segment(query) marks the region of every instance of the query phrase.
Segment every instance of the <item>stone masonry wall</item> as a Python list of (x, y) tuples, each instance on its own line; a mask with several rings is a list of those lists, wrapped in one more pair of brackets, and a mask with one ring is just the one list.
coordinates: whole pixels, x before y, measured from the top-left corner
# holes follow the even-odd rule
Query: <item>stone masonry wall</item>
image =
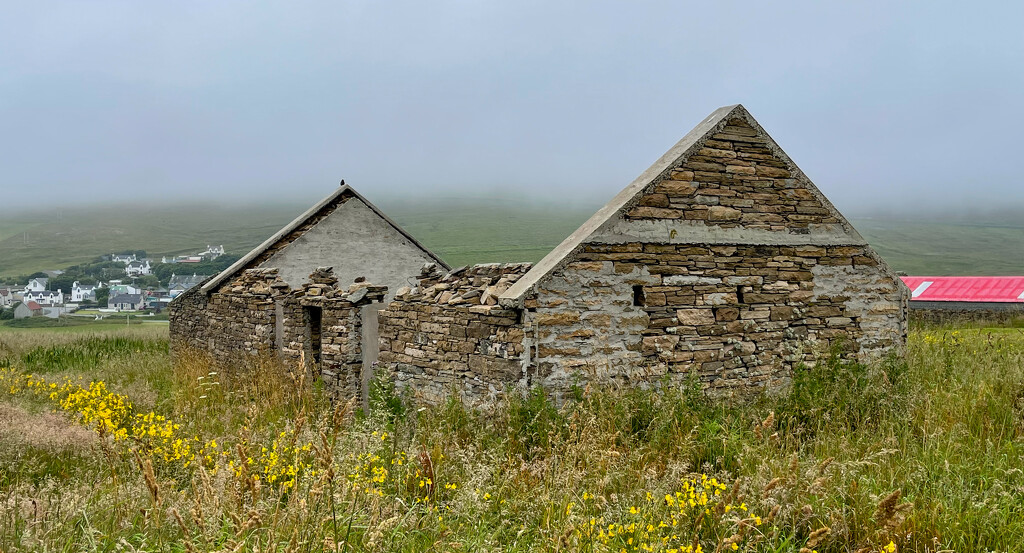
[(676, 219), (727, 228), (740, 227), (772, 231), (787, 231), (806, 230), (812, 226), (839, 226), (840, 220), (807, 188), (800, 183), (781, 160), (774, 155), (765, 138), (742, 119), (733, 119), (718, 133), (713, 135), (695, 155), (691, 156), (645, 196), (626, 215), (633, 219)]
[(866, 358), (905, 342), (905, 290), (880, 268), (878, 258), (864, 246), (784, 246), (628, 244), (591, 244), (538, 288), (536, 296), (527, 300), (526, 338), (544, 387), (558, 394), (578, 380), (646, 386), (666, 378), (677, 383), (695, 371), (709, 392), (718, 394), (784, 386), (797, 363), (814, 363), (823, 350), (840, 346), (844, 356)]
[(201, 293), (201, 286), (196, 285), (173, 299), (168, 306), (169, 332), (172, 354), (178, 353), (185, 348), (202, 349), (206, 348), (209, 331), (207, 323), (206, 308), (208, 304), (207, 297)]
[(473, 401), (489, 401), (504, 394), (509, 387), (520, 383), (525, 379), (523, 333), (518, 310), (504, 309), (497, 305), (496, 298), (529, 269), (529, 264), (490, 264), (458, 269), (444, 275), (431, 265), (425, 267), (416, 287), (399, 289), (395, 300), (378, 316), (381, 343), (380, 362), (390, 370), (398, 388), (412, 391), (420, 401), (438, 403), (453, 392)]
[[(248, 357), (263, 354), (275, 354), (285, 362), (296, 363), (301, 359), (321, 377), (326, 388), (336, 397), (347, 399), (360, 397), (362, 363), (360, 307), (364, 305), (382, 301), (387, 289), (359, 282), (346, 289), (339, 287), (330, 269), (319, 269), (310, 275), (310, 281), (294, 291), (278, 278), (276, 269), (249, 269), (208, 295), (195, 293), (180, 297), (170, 304), (172, 347), (179, 352), (188, 346), (206, 352), (218, 363), (226, 368), (239, 365)], [(315, 327), (310, 319), (313, 313), (320, 313), (319, 333), (316, 341), (311, 333)]]
[[(480, 265), (444, 273), (431, 263), (424, 267), (416, 286), (397, 289), (394, 301), (379, 313), (379, 358), (400, 389), (411, 391), (421, 401), (437, 403), (453, 392), (473, 402), (488, 402), (512, 389), (541, 385), (551, 396), (564, 396), (573, 384), (680, 385), (694, 373), (711, 395), (734, 395), (784, 387), (799, 364), (812, 364), (833, 349), (848, 359), (869, 361), (905, 345), (909, 291), (740, 105), (707, 120), (542, 261), (526, 280), (530, 264)], [(289, 290), (273, 270), (252, 269), (209, 295), (186, 295), (172, 303), (171, 334), (223, 358), (270, 349), (287, 359), (320, 357), (324, 381), (341, 396), (354, 397), (359, 394), (363, 355), (361, 307), (384, 298), (383, 289), (361, 283), (342, 290), (328, 271), (318, 272), (299, 290)], [(324, 219), (320, 216), (284, 240), (285, 245)], [(316, 344), (314, 316), (320, 317), (319, 349)], [(270, 260), (269, 250), (249, 266)]]
[(918, 325), (967, 325), (990, 326), (1008, 326), (1024, 317), (1024, 304), (1018, 303), (972, 302), (945, 302), (911, 301), (909, 314), (911, 324)]

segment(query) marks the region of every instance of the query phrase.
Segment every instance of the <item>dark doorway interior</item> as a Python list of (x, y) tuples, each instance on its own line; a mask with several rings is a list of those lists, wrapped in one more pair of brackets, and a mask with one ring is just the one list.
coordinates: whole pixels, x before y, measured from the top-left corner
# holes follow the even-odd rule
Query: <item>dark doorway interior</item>
[(321, 361), (322, 320), (322, 308), (315, 306), (305, 306), (309, 337), (309, 344), (311, 357), (314, 363), (319, 364)]

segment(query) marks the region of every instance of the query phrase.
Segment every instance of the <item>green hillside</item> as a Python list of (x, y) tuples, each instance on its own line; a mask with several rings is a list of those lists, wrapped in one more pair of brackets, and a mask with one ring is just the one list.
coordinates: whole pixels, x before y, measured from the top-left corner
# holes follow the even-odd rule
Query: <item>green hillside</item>
[(508, 261), (538, 261), (583, 223), (599, 206), (590, 207), (529, 204), (525, 203), (469, 201), (418, 206), (394, 202), (380, 206), (400, 225), (453, 266), (485, 262)]
[(64, 210), (55, 212), (0, 215), (0, 276), (24, 275), (43, 270), (58, 269), (90, 260), (99, 255), (126, 250), (144, 250), (152, 257), (204, 250), (207, 244), (223, 244), (229, 252), (247, 251), (285, 224), (303, 208), (297, 206), (290, 209), (277, 206), (266, 206), (229, 209), (214, 207), (180, 205), (160, 208), (128, 207)]
[[(0, 277), (8, 277), (70, 266), (110, 252), (145, 249), (151, 257), (201, 250), (208, 244), (224, 244), (229, 253), (242, 254), (254, 247), (308, 207), (296, 204), (228, 208), (205, 206), (171, 206), (155, 208), (101, 208), (0, 216)], [(395, 200), (379, 202), (382, 209), (421, 241), (453, 265), (495, 261), (537, 261), (597, 210), (598, 205), (566, 205), (497, 199), (442, 199), (426, 201)], [(895, 217), (853, 219), (854, 224), (895, 269), (912, 274), (949, 275), (995, 275), (1024, 274), (1024, 216), (1004, 215), (958, 220), (940, 217), (903, 219)]]
[(897, 270), (914, 275), (942, 276), (947, 275), (1024, 275), (1024, 214), (1007, 220), (1002, 217), (974, 221), (927, 219), (922, 220), (870, 219), (853, 219), (853, 223), (878, 252)]

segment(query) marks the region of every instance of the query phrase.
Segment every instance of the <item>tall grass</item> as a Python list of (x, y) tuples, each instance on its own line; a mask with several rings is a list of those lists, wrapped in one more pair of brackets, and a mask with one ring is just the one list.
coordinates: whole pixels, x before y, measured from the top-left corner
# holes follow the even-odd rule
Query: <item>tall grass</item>
[[(741, 403), (707, 400), (694, 384), (675, 391), (580, 389), (575, 400), (557, 407), (538, 391), (511, 398), (487, 412), (470, 409), (455, 399), (437, 407), (422, 407), (396, 394), (385, 380), (374, 383), (371, 412), (328, 402), (300, 366), (282, 366), (268, 359), (245, 359), (227, 370), (216, 368), (199, 352), (184, 355), (172, 369), (160, 337), (137, 344), (115, 336), (60, 344), (7, 345), (12, 373), (106, 382), (113, 393), (126, 395), (140, 415), (154, 409), (179, 426), (173, 433), (197, 444), (191, 454), (170, 460), (149, 454), (145, 440), (82, 439), (75, 412), (56, 419), (48, 411), (64, 412), (44, 396), (0, 391), (14, 430), (0, 432), (0, 551), (31, 550), (538, 551), (726, 551), (1020, 551), (1024, 538), (1024, 335), (1016, 330), (919, 329), (913, 332), (906, 357), (863, 367), (831, 357), (797, 373), (790, 393)], [(31, 435), (41, 417), (49, 417), (48, 436)]]

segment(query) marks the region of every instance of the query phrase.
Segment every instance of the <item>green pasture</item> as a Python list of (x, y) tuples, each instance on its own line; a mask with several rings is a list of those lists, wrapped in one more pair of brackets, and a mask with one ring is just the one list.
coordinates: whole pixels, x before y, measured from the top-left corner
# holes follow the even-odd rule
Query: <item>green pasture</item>
[[(171, 206), (112, 211), (102, 208), (65, 211), (59, 218), (50, 213), (6, 215), (0, 223), (0, 277), (22, 275), (41, 270), (58, 269), (116, 251), (143, 249), (152, 257), (202, 250), (208, 244), (224, 244), (230, 253), (245, 254), (299, 214), (308, 206), (290, 204), (224, 208), (192, 206)], [(538, 261), (596, 211), (601, 201), (566, 204), (503, 198), (497, 199), (468, 198), (413, 201), (387, 199), (379, 205), (389, 216), (453, 266), (489, 262)], [(1024, 274), (1024, 217), (1003, 216), (964, 218), (924, 215), (905, 217), (859, 217), (851, 221), (895, 270), (922, 275), (999, 275)]]

